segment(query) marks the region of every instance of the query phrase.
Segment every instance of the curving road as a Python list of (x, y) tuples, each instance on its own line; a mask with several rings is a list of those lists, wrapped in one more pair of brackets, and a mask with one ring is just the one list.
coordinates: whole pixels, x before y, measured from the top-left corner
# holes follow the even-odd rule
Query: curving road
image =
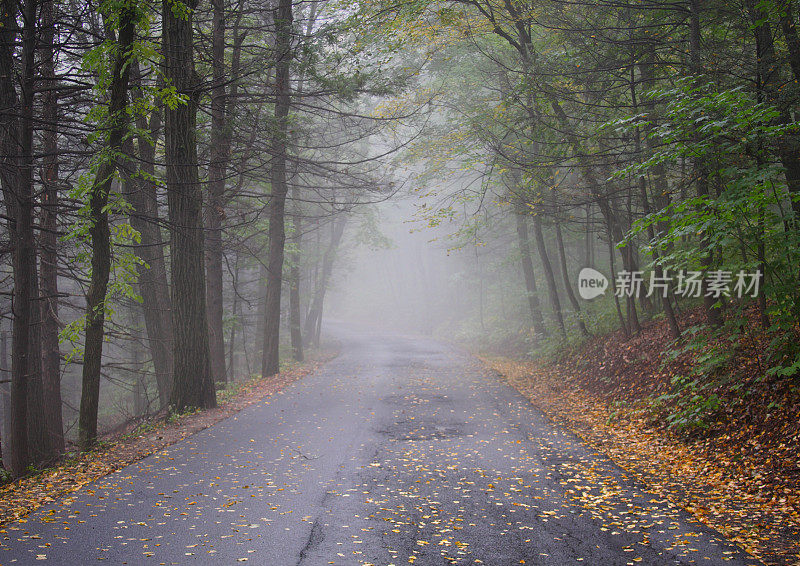
[(487, 373), (469, 356), (434, 341), (336, 326), (343, 349), (339, 357), (276, 396), (253, 405), (236, 416), (114, 474), (0, 532), (0, 564), (40, 564), (45, 560), (61, 565), (110, 564), (236, 564), (242, 562), (268, 566), (299, 565), (445, 565), (450, 564), (527, 565), (756, 565), (757, 561), (632, 480), (607, 459), (549, 421), (516, 392)]

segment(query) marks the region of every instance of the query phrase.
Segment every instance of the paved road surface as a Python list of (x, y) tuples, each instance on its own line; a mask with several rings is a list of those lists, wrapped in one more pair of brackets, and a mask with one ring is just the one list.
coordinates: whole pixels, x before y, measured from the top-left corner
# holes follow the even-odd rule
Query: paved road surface
[(583, 445), (577, 438), (553, 425), (516, 392), (487, 374), (470, 357), (434, 341), (341, 328), (342, 354), (316, 373), (211, 428), (106, 478), (10, 527), (0, 537), (0, 564), (86, 565), (104, 561), (113, 564), (236, 564), (240, 562), (269, 566), (298, 565), (445, 565), (449, 564), (526, 565), (750, 565), (758, 562), (630, 479), (606, 459)]

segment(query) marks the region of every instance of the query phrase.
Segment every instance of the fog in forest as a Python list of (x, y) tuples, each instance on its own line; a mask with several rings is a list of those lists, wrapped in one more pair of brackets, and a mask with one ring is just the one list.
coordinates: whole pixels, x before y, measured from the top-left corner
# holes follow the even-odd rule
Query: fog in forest
[(415, 215), (418, 201), (414, 196), (377, 206), (375, 214), (382, 241), (373, 244), (358, 242), (358, 227), (351, 229), (341, 254), (341, 266), (332, 283), (330, 305), (326, 315), (341, 321), (352, 321), (388, 330), (430, 333), (451, 317), (466, 316), (467, 312), (455, 313), (459, 303), (454, 300), (460, 292), (455, 283), (458, 277), (458, 252), (448, 252), (448, 235), (444, 229), (427, 229)]
[[(0, 501), (17, 519), (68, 490), (58, 477), (83, 486), (124, 465), (208, 426), (202, 450), (234, 484), (242, 473), (218, 457), (223, 445), (247, 439), (270, 466), (362, 470), (371, 486), (400, 485), (409, 478), (366, 476), (400, 469), (414, 458), (372, 462), (395, 446), (425, 460), (415, 448), (481, 437), (471, 427), (481, 419), (494, 456), (505, 448), (547, 465), (537, 439), (561, 435), (540, 414), (625, 444), (608, 450), (649, 461), (675, 456), (654, 467), (666, 474), (685, 474), (670, 462), (705, 471), (687, 478), (675, 509), (703, 510), (705, 522), (770, 564), (788, 564), (799, 555), (800, 387), (800, 2), (796, 0), (677, 0), (666, 2), (531, 0), (209, 0), (2, 1), (0, 15), (0, 485), (10, 485)], [(297, 564), (334, 542), (321, 511), (296, 509)], [(359, 559), (361, 564), (432, 563), (449, 553), (470, 551), (450, 534), (436, 542), (406, 540), (412, 555)], [(456, 491), (476, 466), (437, 456), (418, 468), (452, 474)], [(488, 457), (485, 477), (513, 478), (526, 488), (529, 474)], [(567, 537), (596, 549), (608, 541), (583, 522)], [(748, 494), (729, 508), (746, 510), (738, 522), (716, 508), (729, 491)], [(624, 563), (615, 542), (601, 558), (587, 553), (587, 564)], [(521, 542), (506, 555), (508, 565), (535, 561)], [(632, 561), (662, 564), (668, 545)], [(583, 461), (572, 448), (562, 446), (555, 462)], [(498, 406), (513, 406), (514, 423), (499, 422)], [(525, 529), (543, 518), (528, 501)], [(353, 435), (335, 442), (331, 422)], [(454, 415), (451, 423), (437, 414), (452, 401)], [(305, 501), (330, 501), (313, 486)], [(532, 435), (502, 440), (533, 423)], [(368, 459), (351, 440), (375, 447)], [(756, 502), (770, 502), (770, 518), (763, 518)], [(555, 540), (553, 565), (567, 556)], [(111, 446), (128, 455), (109, 463)], [(27, 480), (39, 495), (25, 499)]]

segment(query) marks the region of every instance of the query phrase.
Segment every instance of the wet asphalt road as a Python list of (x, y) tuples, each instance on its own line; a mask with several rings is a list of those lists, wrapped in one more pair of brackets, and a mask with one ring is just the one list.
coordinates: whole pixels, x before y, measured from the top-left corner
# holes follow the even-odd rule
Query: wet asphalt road
[(103, 561), (113, 564), (170, 564), (347, 565), (370, 564), (377, 566), (471, 564), (502, 565), (596, 565), (759, 564), (743, 552), (625, 475), (606, 458), (584, 446), (579, 439), (553, 425), (516, 392), (486, 372), (467, 355), (434, 341), (338, 327), (342, 355), (276, 396), (253, 405), (232, 418), (103, 479), (29, 517), (27, 522), (7, 526), (0, 535), (0, 564), (35, 564), (84, 565)]

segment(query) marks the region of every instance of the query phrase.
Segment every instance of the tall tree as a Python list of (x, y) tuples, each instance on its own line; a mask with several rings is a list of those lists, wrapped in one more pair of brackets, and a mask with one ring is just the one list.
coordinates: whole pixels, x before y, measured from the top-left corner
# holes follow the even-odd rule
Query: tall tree
[(292, 251), (289, 280), (290, 290), (289, 322), (291, 343), (294, 359), (300, 362), (304, 360), (301, 320), (300, 289), (301, 277), (300, 262), (302, 255), (302, 221), (297, 189), (293, 186), (292, 197), (294, 206), (291, 237)]
[[(126, 198), (131, 205), (130, 216), (130, 225), (140, 233), (140, 242), (135, 249), (136, 255), (145, 262), (138, 265), (138, 283), (142, 301), (148, 346), (151, 353), (161, 407), (167, 406), (172, 388), (173, 356), (173, 336), (170, 299), (165, 258), (165, 249), (158, 206), (155, 162), (156, 158), (155, 147), (162, 131), (162, 107), (157, 101), (148, 120), (144, 114), (137, 113), (136, 151), (131, 138), (125, 143), (126, 167), (124, 178)], [(137, 63), (131, 62), (132, 79), (136, 86), (135, 95), (142, 96), (140, 71)], [(137, 157), (139, 167), (136, 171)]]
[(54, 458), (64, 452), (64, 436), (62, 416), (61, 379), (61, 355), (59, 347), (58, 292), (58, 226), (59, 204), (58, 117), (58, 91), (55, 72), (55, 0), (45, 0), (42, 6), (42, 64), (41, 71), (44, 94), (43, 107), (44, 130), (43, 135), (42, 197), (40, 233), (40, 265), (42, 378), (47, 429)]
[(223, 299), (222, 242), (221, 223), (224, 216), (224, 198), (227, 164), (230, 157), (230, 126), (227, 122), (226, 111), (227, 106), (225, 64), (226, 27), (225, 0), (212, 0), (213, 13), (212, 32), (212, 61), (213, 83), (211, 94), (211, 135), (210, 160), (208, 168), (208, 188), (209, 200), (205, 214), (207, 232), (206, 243), (207, 299), (209, 330), (211, 371), (216, 380), (225, 381), (226, 377), (223, 326)]
[[(688, 4), (689, 14), (689, 69), (699, 85), (703, 80), (702, 33), (701, 24), (702, 0), (689, 0)], [(710, 185), (708, 165), (704, 156), (699, 156), (692, 160), (696, 193), (700, 200), (710, 198)], [(704, 310), (709, 323), (715, 326), (719, 326), (722, 322), (718, 301), (708, 293), (707, 278), (704, 277), (702, 286)], [(708, 234), (703, 234), (700, 243), (702, 253), (700, 263), (704, 276), (713, 264), (713, 249), (709, 243)], [(701, 139), (698, 130), (697, 141)]]
[(279, 0), (274, 12), (275, 36), (275, 123), (272, 135), (270, 169), (271, 191), (269, 202), (269, 245), (267, 269), (267, 290), (265, 304), (265, 333), (262, 363), (262, 376), (275, 375), (279, 370), (279, 346), (282, 278), (285, 242), (285, 203), (288, 190), (287, 177), (288, 122), (291, 98), (290, 72), (292, 57), (293, 0)]
[(109, 31), (113, 29), (110, 22), (115, 19), (118, 23), (117, 37), (114, 45), (109, 92), (108, 122), (107, 126), (108, 136), (107, 147), (98, 166), (89, 195), (88, 215), (91, 250), (91, 277), (86, 296), (86, 329), (79, 424), (79, 442), (84, 449), (88, 449), (95, 443), (97, 436), (97, 422), (106, 307), (105, 303), (111, 266), (111, 243), (108, 211), (107, 207), (115, 173), (120, 169), (123, 142), (128, 126), (127, 112), (131, 49), (135, 39), (135, 30), (139, 8), (136, 0), (127, 0), (120, 4), (107, 3), (104, 7), (104, 17)]
[(2, 107), (9, 110), (2, 113), (2, 185), (12, 243), (13, 288), (12, 311), (12, 370), (10, 399), (11, 407), (11, 430), (10, 447), (4, 446), (4, 450), (9, 449), (12, 475), (19, 477), (25, 473), (31, 461), (28, 440), (28, 422), (29, 382), (34, 356), (40, 355), (31, 347), (30, 334), (34, 307), (32, 290), (36, 275), (35, 263), (30, 259), (35, 257), (33, 222), (33, 111), (37, 3), (33, 0), (26, 1), (22, 6), (22, 53), (21, 94), (19, 98), (14, 86), (15, 78), (14, 57), (19, 29), (17, 22), (18, 3), (5, 0), (2, 5), (0, 68), (0, 87), (2, 94)]
[(164, 0), (162, 6), (164, 69), (168, 86), (173, 87), (182, 100), (177, 104), (165, 107), (165, 138), (166, 178), (171, 236), (171, 270), (174, 359), (173, 384), (170, 403), (177, 411), (189, 407), (212, 407), (216, 405), (215, 380), (211, 372), (206, 304), (202, 194), (198, 168), (196, 125), (199, 85), (194, 65), (192, 15), (197, 6), (197, 0), (188, 0), (184, 3), (168, 0)]
[(533, 329), (536, 335), (542, 337), (546, 337), (548, 333), (543, 321), (533, 265), (531, 257), (530, 242), (527, 225), (527, 216), (519, 209), (514, 213), (524, 279), (526, 291), (526, 295), (531, 318)]

